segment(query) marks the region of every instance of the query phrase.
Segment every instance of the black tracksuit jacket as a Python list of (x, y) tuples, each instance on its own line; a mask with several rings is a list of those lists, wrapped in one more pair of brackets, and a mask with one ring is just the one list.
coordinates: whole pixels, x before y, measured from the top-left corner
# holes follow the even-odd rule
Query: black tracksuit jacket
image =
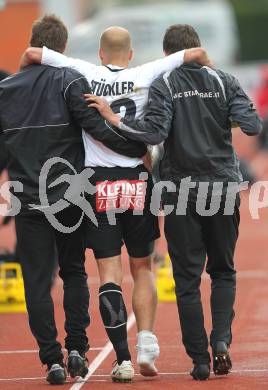
[(142, 120), (131, 121), (125, 118), (120, 121), (120, 132), (131, 139), (143, 141), (148, 144), (158, 144), (164, 141), (164, 156), (161, 163), (160, 170), (161, 179), (176, 182), (180, 182), (182, 178), (191, 176), (192, 181), (199, 182), (203, 181), (208, 182), (241, 182), (242, 178), (240, 173), (238, 160), (232, 145), (232, 133), (231, 128), (234, 123), (238, 126), (248, 135), (255, 135), (260, 133), (262, 126), (261, 121), (252, 103), (241, 87), (237, 79), (231, 75), (219, 70), (215, 70), (194, 64), (186, 64), (169, 73), (164, 74), (153, 83), (149, 92), (149, 102), (148, 107)]
[[(18, 73), (6, 79), (0, 83), (0, 133), (8, 150), (10, 159), (9, 172), (10, 180), (20, 181), (23, 185), (23, 193), (16, 193), (22, 204), (23, 210), (27, 210), (29, 204), (39, 204), (39, 177), (42, 166), (49, 158), (60, 157), (70, 162), (77, 172), (81, 172), (84, 167), (84, 148), (82, 142), (81, 132), (83, 128), (93, 137), (114, 151), (130, 157), (141, 157), (146, 153), (147, 149), (143, 143), (128, 140), (112, 131), (107, 126), (97, 110), (88, 108), (83, 95), (90, 92), (90, 88), (85, 78), (81, 74), (74, 70), (66, 68), (58, 68), (42, 65), (31, 65)], [(48, 173), (47, 186), (64, 174), (73, 174), (73, 170), (65, 164), (57, 163)], [(50, 204), (62, 199), (67, 188), (67, 183), (60, 183), (55, 187), (47, 188), (48, 200)]]

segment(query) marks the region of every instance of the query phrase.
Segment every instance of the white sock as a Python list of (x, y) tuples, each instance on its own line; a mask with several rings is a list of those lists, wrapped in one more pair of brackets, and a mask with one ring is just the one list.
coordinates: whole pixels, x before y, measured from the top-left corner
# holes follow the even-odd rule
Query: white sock
[(137, 336), (138, 338), (146, 336), (152, 336), (154, 335), (152, 331), (147, 330), (143, 330), (139, 332), (138, 332)]

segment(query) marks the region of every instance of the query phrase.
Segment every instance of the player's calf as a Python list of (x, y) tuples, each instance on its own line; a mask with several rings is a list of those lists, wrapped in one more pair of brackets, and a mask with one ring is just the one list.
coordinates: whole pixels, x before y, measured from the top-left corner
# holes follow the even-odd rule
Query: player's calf
[(134, 371), (131, 362), (131, 356), (128, 348), (127, 333), (127, 313), (122, 294), (122, 290), (121, 287), (113, 283), (107, 283), (99, 289), (99, 297), (100, 313), (108, 336), (113, 346), (116, 353), (116, 364), (111, 374), (113, 380), (120, 381), (120, 377), (124, 381), (130, 381), (134, 375)]

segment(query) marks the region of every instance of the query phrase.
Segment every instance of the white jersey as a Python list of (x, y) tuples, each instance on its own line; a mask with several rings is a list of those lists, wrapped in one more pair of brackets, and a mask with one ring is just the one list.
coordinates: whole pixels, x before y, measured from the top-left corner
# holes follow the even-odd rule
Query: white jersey
[[(43, 47), (42, 64), (50, 65), (56, 67), (69, 67), (76, 70), (86, 77), (92, 89), (92, 93), (99, 96), (103, 96), (110, 104), (114, 112), (118, 113), (121, 117), (127, 115), (138, 120), (144, 115), (144, 109), (148, 101), (148, 90), (153, 81), (163, 73), (174, 69), (182, 65), (184, 60), (184, 50), (155, 61), (139, 66), (132, 68), (122, 68), (112, 65), (102, 66), (98, 66), (82, 60), (74, 59)], [(83, 138), (85, 150), (85, 166), (96, 167), (96, 166), (107, 167), (129, 167), (133, 168), (143, 163), (141, 159), (127, 157), (114, 152), (105, 146), (100, 142), (94, 139), (83, 130)]]

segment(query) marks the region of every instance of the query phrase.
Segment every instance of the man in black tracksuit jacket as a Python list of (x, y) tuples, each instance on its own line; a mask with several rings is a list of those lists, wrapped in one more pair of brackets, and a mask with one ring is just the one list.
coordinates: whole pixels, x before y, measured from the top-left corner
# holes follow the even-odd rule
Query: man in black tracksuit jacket
[[(244, 133), (250, 136), (261, 132), (261, 122), (250, 100), (234, 77), (221, 71), (199, 66), (195, 64), (189, 64), (178, 68), (169, 74), (165, 74), (152, 84), (149, 94), (149, 104), (143, 120), (133, 121), (126, 118), (120, 120), (104, 103), (93, 97), (93, 104), (111, 124), (119, 128), (124, 136), (150, 144), (158, 144), (164, 141), (164, 156), (161, 163), (160, 172), (161, 180), (174, 183), (171, 193), (166, 192), (163, 197), (164, 205), (175, 205), (173, 211), (165, 217), (165, 230), (176, 286), (176, 293), (184, 346), (195, 364), (191, 374), (193, 378), (201, 380), (209, 378), (210, 355), (208, 351), (208, 340), (204, 325), (203, 311), (200, 296), (201, 275), (207, 259), (206, 269), (212, 280), (211, 306), (213, 327), (210, 339), (213, 352), (213, 367), (216, 375), (227, 374), (232, 367), (228, 349), (232, 341), (231, 326), (234, 315), (233, 305), (235, 300), (236, 278), (233, 257), (238, 236), (240, 199), (234, 190), (242, 180), (237, 157), (233, 149), (231, 127), (233, 122), (239, 125)], [(167, 55), (174, 51), (200, 45), (199, 37), (193, 28), (187, 25), (174, 25), (167, 30), (164, 40), (164, 49)], [(188, 192), (183, 179), (188, 177), (197, 184)], [(219, 208), (210, 217), (203, 207), (210, 208), (210, 202)], [(233, 203), (233, 210), (224, 213), (224, 207), (228, 192), (229, 196), (226, 207)], [(182, 204), (187, 196), (188, 200), (187, 210), (183, 210)], [(202, 182), (207, 184), (208, 192), (200, 191), (203, 187)], [(228, 182), (232, 184), (228, 191)], [(216, 190), (212, 192), (213, 183)]]
[[(96, 110), (88, 108), (83, 95), (90, 90), (87, 80), (76, 71), (65, 68), (57, 68), (41, 65), (31, 65), (0, 83), (0, 133), (8, 150), (10, 157), (9, 173), (11, 181), (20, 181), (24, 187), (15, 193), (22, 206), (20, 213), (15, 217), (19, 260), (22, 266), (27, 307), (30, 326), (40, 348), (40, 358), (43, 364), (47, 364), (49, 371), (47, 379), (52, 384), (62, 384), (66, 378), (63, 366), (63, 356), (60, 343), (56, 340), (57, 332), (54, 317), (53, 302), (50, 293), (54, 262), (54, 251), (56, 243), (59, 261), (60, 276), (63, 280), (64, 288), (65, 329), (67, 334), (65, 345), (69, 353), (68, 368), (72, 376), (85, 375), (87, 371), (85, 353), (88, 349), (86, 330), (90, 320), (88, 312), (89, 294), (85, 269), (85, 252), (84, 227), (83, 223), (69, 235), (57, 230), (49, 223), (42, 211), (39, 194), (39, 182), (41, 169), (48, 159), (57, 157), (68, 161), (68, 165), (62, 161), (54, 164), (48, 172), (46, 183), (47, 198), (50, 205), (63, 199), (69, 184), (58, 179), (74, 174), (73, 168), (79, 173), (84, 169), (84, 151), (81, 134), (83, 128), (95, 138), (113, 150), (130, 157), (142, 157), (148, 150), (143, 143), (125, 140), (109, 130)], [(55, 50), (64, 51), (67, 39), (67, 30), (60, 20), (53, 16), (47, 16), (33, 25), (32, 46), (41, 47), (45, 45)], [(56, 214), (57, 221), (67, 227), (74, 227), (79, 221), (82, 214), (80, 208), (69, 203), (69, 206)], [(77, 188), (77, 196), (84, 189)], [(59, 184), (51, 186), (57, 179)]]
[[(2, 174), (3, 170), (7, 168), (9, 159), (8, 158), (8, 152), (5, 146), (2, 138), (0, 138), (0, 175)], [(0, 69), (0, 81), (1, 81), (8, 77), (10, 74), (4, 71), (1, 71)]]

